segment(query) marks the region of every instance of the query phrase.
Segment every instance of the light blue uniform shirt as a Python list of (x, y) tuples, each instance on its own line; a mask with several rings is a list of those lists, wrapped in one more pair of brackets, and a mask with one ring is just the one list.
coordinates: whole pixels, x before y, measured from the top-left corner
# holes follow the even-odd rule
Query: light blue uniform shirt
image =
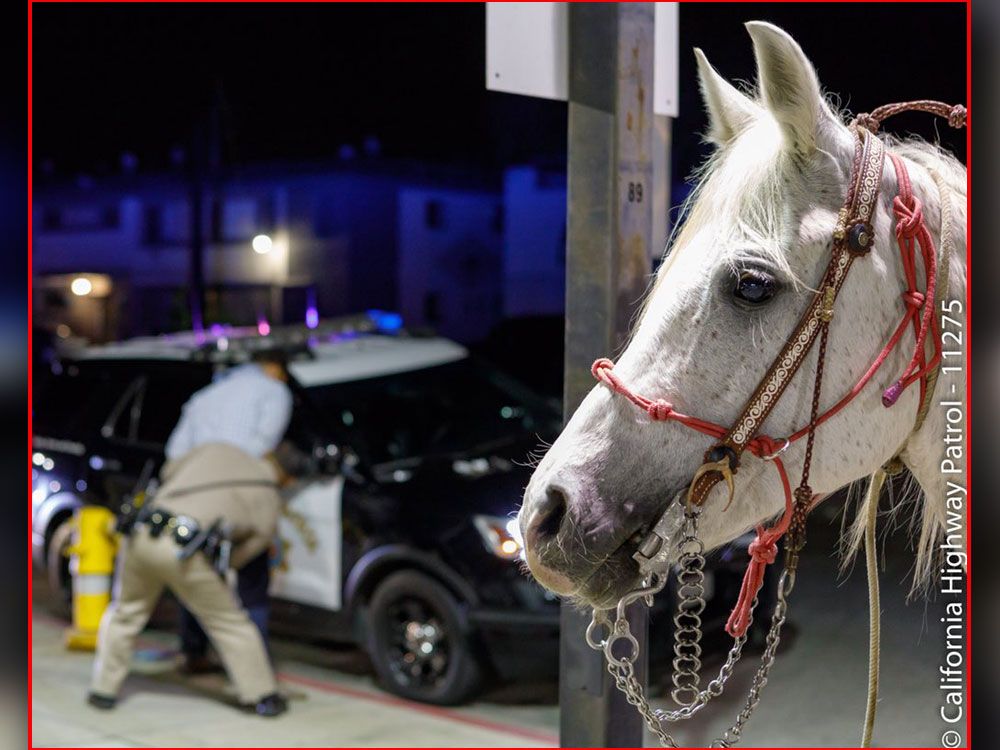
[(285, 384), (266, 375), (259, 365), (251, 363), (236, 367), (190, 397), (183, 407), (181, 417), (166, 444), (166, 456), (169, 461), (179, 458), (198, 446), (210, 443), (224, 443), (233, 445), (258, 459), (277, 447), (288, 427), (292, 410), (292, 394)]

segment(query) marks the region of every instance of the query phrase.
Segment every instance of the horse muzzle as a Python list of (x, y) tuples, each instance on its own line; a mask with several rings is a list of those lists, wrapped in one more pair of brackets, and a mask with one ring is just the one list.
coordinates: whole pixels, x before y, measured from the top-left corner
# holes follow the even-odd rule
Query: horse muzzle
[(606, 501), (598, 495), (595, 488), (573, 484), (551, 481), (530, 484), (519, 517), (525, 545), (525, 558), (530, 572), (541, 585), (554, 593), (598, 606), (609, 604), (616, 597), (634, 587), (640, 576), (639, 566), (634, 557), (640, 543), (647, 535), (659, 513), (643, 519), (626, 509), (631, 503)]

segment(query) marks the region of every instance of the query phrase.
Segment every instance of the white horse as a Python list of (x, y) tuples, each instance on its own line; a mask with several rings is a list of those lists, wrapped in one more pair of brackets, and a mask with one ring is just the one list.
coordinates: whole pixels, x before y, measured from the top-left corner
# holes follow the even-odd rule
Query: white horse
[[(812, 64), (789, 34), (765, 22), (748, 23), (758, 67), (757, 93), (750, 97), (725, 81), (696, 48), (701, 89), (709, 118), (707, 137), (715, 146), (652, 287), (637, 327), (613, 371), (637, 393), (670, 401), (678, 411), (731, 426), (809, 304), (830, 258), (832, 234), (851, 177), (854, 139), (841, 116), (825, 99)], [(529, 569), (550, 590), (589, 605), (607, 607), (638, 584), (635, 545), (697, 471), (711, 440), (674, 422), (656, 422), (601, 384), (591, 391), (533, 473), (519, 516)], [(964, 548), (964, 514), (948, 516), (949, 479), (964, 488), (964, 477), (941, 473), (946, 447), (946, 411), (938, 401), (964, 401), (964, 371), (941, 373), (926, 422), (914, 433), (919, 389), (909, 387), (893, 408), (882, 407), (881, 393), (904, 369), (913, 351), (912, 331), (857, 398), (817, 430), (811, 484), (823, 496), (868, 475), (898, 453), (924, 493), (919, 508), (915, 586), (936, 572), (939, 541), (944, 534)], [(848, 392), (887, 341), (903, 313), (904, 274), (893, 232), (892, 198), (897, 194), (896, 176), (887, 157), (874, 224), (877, 237), (871, 254), (857, 261), (838, 298), (830, 332), (821, 403), (824, 410)], [(952, 245), (945, 301), (958, 300), (952, 318), (965, 319), (966, 171), (958, 161), (928, 143), (882, 137), (889, 149), (903, 157), (939, 255), (944, 241)], [(735, 478), (736, 498), (727, 511), (725, 484), (716, 487), (703, 505), (699, 531), (707, 549), (721, 545), (783, 511), (783, 494), (775, 470), (747, 453)], [(817, 352), (815, 346), (762, 428), (771, 436), (785, 436), (808, 422)], [(805, 441), (798, 441), (782, 456), (794, 486), (802, 467)], [(941, 237), (942, 200), (951, 201), (952, 236)], [(964, 367), (962, 358), (950, 357), (944, 364)], [(951, 444), (951, 458), (965, 446)]]

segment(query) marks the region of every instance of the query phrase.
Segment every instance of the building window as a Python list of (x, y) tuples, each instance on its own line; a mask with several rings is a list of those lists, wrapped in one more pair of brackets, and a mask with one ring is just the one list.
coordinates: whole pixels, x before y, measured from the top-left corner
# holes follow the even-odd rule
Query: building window
[(443, 207), (440, 201), (436, 200), (428, 200), (425, 204), (425, 214), (424, 218), (426, 227), (432, 229), (439, 229), (443, 228), (444, 224)]
[(257, 200), (251, 198), (241, 198), (226, 201), (224, 209), (223, 227), (224, 239), (232, 241), (240, 241), (249, 240), (257, 233), (259, 224), (259, 213)]
[(41, 228), (46, 231), (98, 231), (118, 228), (120, 224), (120, 217), (118, 205), (95, 206), (91, 205), (77, 205), (75, 206), (51, 207), (42, 209)]
[(257, 201), (252, 198), (216, 198), (211, 202), (210, 228), (212, 242), (230, 242), (249, 241), (258, 231), (258, 208)]
[(428, 324), (434, 325), (440, 322), (440, 301), (438, 292), (429, 292), (424, 296), (423, 313), (424, 321)]
[(149, 204), (144, 207), (143, 236), (146, 244), (153, 245), (183, 244), (189, 241), (191, 229), (191, 221), (190, 204), (183, 200), (177, 200), (157, 205)]
[(144, 240), (146, 244), (154, 245), (162, 243), (163, 237), (163, 213), (161, 207), (149, 205), (144, 208)]

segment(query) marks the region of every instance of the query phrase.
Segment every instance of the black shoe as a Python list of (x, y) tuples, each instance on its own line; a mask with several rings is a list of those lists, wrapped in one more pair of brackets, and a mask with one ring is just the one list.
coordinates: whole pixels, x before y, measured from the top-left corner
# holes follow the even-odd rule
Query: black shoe
[(243, 704), (242, 708), (246, 711), (264, 717), (275, 717), (287, 711), (288, 705), (284, 697), (277, 693), (272, 693), (262, 698), (255, 704)]
[(87, 698), (87, 700), (90, 705), (102, 710), (109, 710), (115, 707), (117, 700), (115, 697), (104, 695), (94, 692), (89, 692)]

